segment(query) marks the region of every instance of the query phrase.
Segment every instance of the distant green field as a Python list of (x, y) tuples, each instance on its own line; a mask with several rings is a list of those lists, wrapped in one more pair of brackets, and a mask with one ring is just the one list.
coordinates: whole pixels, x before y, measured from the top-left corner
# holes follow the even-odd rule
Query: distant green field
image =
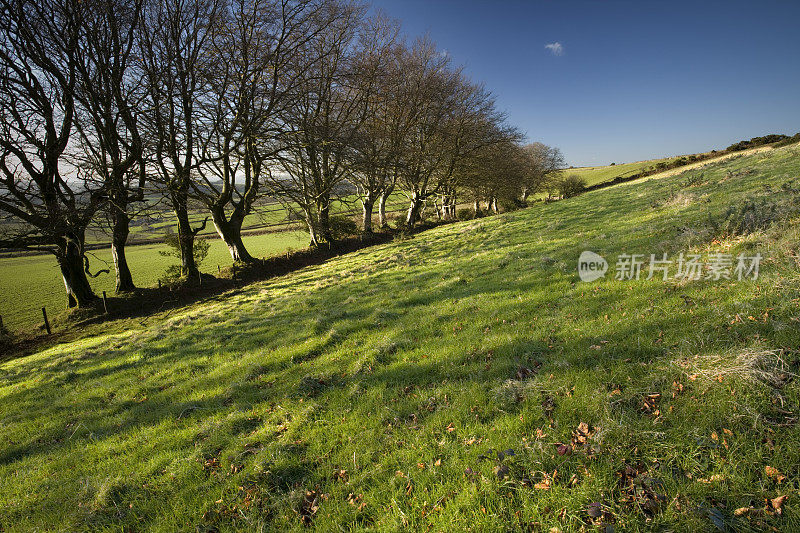
[(644, 170), (648, 170), (655, 169), (656, 165), (662, 162), (669, 163), (680, 158), (681, 156), (673, 157), (612, 165), (606, 166), (569, 168), (565, 170), (565, 175), (577, 175), (583, 177), (586, 181), (588, 186), (609, 181), (617, 177), (622, 177), (632, 175)]
[[(135, 218), (131, 225), (130, 241), (144, 241), (162, 237), (165, 232), (175, 228), (176, 220), (173, 212), (166, 205), (159, 205), (158, 208), (153, 208), (151, 213)], [(277, 229), (293, 227), (304, 223), (289, 216), (289, 212), (284, 205), (277, 202), (271, 202), (266, 204), (256, 206), (253, 213), (245, 219), (244, 229), (265, 228)], [(331, 210), (333, 214), (339, 214), (358, 215), (362, 209), (360, 201), (356, 195), (350, 195), (334, 201)], [(87, 243), (104, 243), (110, 241), (109, 232), (96, 225), (87, 232)], [(395, 211), (405, 208), (407, 201), (405, 196), (399, 192), (394, 192), (387, 201), (387, 211)], [(189, 218), (194, 227), (199, 226), (208, 215), (208, 211), (196, 206), (190, 212)], [(210, 218), (205, 228), (199, 235), (212, 235), (217, 233)]]
[[(64, 309), (66, 305), (66, 296), (55, 259), (51, 254), (5, 258), (0, 258), (0, 312), (6, 327), (12, 330), (27, 328), (41, 322), (41, 307), (46, 306), (52, 315)], [(169, 250), (164, 244), (132, 246), (127, 249), (127, 255), (135, 283), (141, 287), (155, 286), (159, 277), (163, 275), (168, 266), (177, 262), (174, 258), (161, 256), (158, 252)], [(261, 257), (276, 255), (290, 248), (297, 249), (308, 246), (308, 235), (300, 230), (243, 237), (245, 244), (254, 256)], [(104, 290), (110, 294), (114, 292), (115, 280), (110, 248), (90, 252), (91, 272), (106, 268), (111, 272), (90, 280), (94, 291), (99, 294)], [(218, 239), (210, 239), (211, 245), (208, 256), (200, 268), (203, 272), (216, 273), (218, 265), (225, 267), (231, 264), (231, 257), (223, 242)]]

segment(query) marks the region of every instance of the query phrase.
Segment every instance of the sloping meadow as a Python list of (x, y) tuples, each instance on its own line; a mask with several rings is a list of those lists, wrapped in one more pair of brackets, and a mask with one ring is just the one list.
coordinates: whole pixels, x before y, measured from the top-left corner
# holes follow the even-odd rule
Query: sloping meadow
[[(623, 185), (504, 215), (440, 227), (410, 239), (368, 249), (184, 309), (154, 326), (77, 342), (0, 365), (0, 530), (224, 531), (293, 529), (552, 530), (751, 529), (799, 529), (797, 466), (800, 462), (798, 419), (799, 277), (798, 272), (800, 153), (794, 146), (733, 159), (680, 175)], [(680, 253), (734, 257), (762, 255), (758, 279), (675, 278)], [(604, 279), (586, 283), (578, 278), (577, 259), (585, 249), (605, 257), (610, 267)], [(640, 279), (615, 280), (617, 261), (622, 254), (646, 255)], [(649, 255), (675, 260), (667, 281), (658, 274), (647, 281)]]

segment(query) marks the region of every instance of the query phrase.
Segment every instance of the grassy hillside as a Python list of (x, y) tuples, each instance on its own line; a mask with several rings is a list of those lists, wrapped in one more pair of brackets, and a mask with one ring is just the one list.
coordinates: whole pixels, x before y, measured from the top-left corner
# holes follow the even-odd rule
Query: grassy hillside
[(680, 156), (673, 157), (604, 166), (571, 168), (564, 171), (566, 175), (577, 175), (584, 178), (588, 186), (610, 181), (617, 177), (625, 177), (646, 170), (655, 169), (658, 163), (670, 163), (680, 158)]
[[(102, 334), (0, 365), (0, 529), (174, 531), (401, 529), (448, 531), (572, 530), (611, 524), (618, 530), (800, 530), (797, 468), (800, 458), (798, 363), (800, 276), (797, 267), (799, 185), (780, 188), (800, 175), (800, 150), (790, 147), (708, 165), (703, 170), (631, 183), (497, 217), (445, 226), (407, 240), (372, 248), (149, 320), (105, 325)], [(759, 280), (614, 281), (614, 258), (621, 253), (681, 253), (765, 254)], [(590, 249), (609, 259), (611, 272), (602, 280), (583, 284), (576, 274), (577, 256)]]

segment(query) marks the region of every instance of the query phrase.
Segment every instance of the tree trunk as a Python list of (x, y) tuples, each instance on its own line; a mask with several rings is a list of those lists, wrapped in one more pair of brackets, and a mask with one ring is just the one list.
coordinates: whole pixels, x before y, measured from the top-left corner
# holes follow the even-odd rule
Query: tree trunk
[(474, 215), (477, 219), (481, 214), (480, 204), (480, 200), (479, 199), (475, 199), (473, 203), (473, 207)]
[(420, 220), (420, 212), (423, 206), (424, 202), (418, 195), (414, 194), (411, 203), (407, 212), (406, 221), (406, 225), (408, 229), (412, 229), (416, 222)]
[(391, 189), (386, 191), (382, 192), (378, 200), (378, 223), (380, 228), (384, 229), (388, 227), (388, 221), (386, 215), (386, 203), (388, 196), (392, 193)]
[(490, 203), (490, 207), (493, 212), (493, 213), (497, 214), (499, 212), (498, 208), (497, 199), (496, 197), (492, 197)]
[(310, 246), (315, 247), (319, 245), (319, 240), (316, 229), (316, 224), (312, 212), (308, 209), (304, 209), (304, 213), (308, 231), (310, 236)]
[(126, 212), (119, 206), (114, 206), (112, 213), (113, 224), (112, 247), (112, 255), (115, 267), (116, 281), (115, 292), (118, 294), (122, 292), (132, 291), (136, 288), (133, 282), (132, 275), (126, 257), (126, 244), (129, 233), (129, 224), (130, 220)]
[(317, 211), (317, 233), (322, 239), (328, 242), (332, 242), (332, 236), (330, 222), (330, 210), (329, 203), (327, 200), (323, 203), (318, 204)]
[(218, 234), (229, 249), (233, 261), (237, 262), (252, 263), (256, 262), (244, 245), (241, 235), (241, 230), (243, 223), (244, 216), (239, 216), (235, 213), (228, 219), (226, 218), (223, 207), (215, 207), (211, 209), (212, 219)]
[(83, 243), (83, 238), (72, 235), (65, 238), (64, 244), (59, 246), (57, 258), (66, 290), (69, 308), (78, 307), (87, 307), (97, 300), (97, 296), (93, 293), (85, 271)]
[(447, 220), (451, 220), (455, 218), (454, 199), (454, 195), (450, 194), (442, 194), (441, 214), (441, 218)]
[(371, 234), (373, 232), (372, 223), (372, 218), (373, 208), (375, 200), (370, 196), (372, 195), (368, 195), (362, 199), (363, 209), (363, 220), (362, 225), (363, 229), (363, 233), (367, 234)]
[(181, 256), (181, 276), (190, 279), (200, 279), (200, 273), (195, 261), (193, 252), (194, 246), (195, 232), (192, 230), (188, 214), (188, 196), (186, 191), (178, 191), (172, 194), (172, 201), (178, 224), (178, 237)]
[(456, 219), (456, 198), (454, 193), (446, 196), (444, 205), (443, 206), (445, 217), (446, 219), (451, 220)]

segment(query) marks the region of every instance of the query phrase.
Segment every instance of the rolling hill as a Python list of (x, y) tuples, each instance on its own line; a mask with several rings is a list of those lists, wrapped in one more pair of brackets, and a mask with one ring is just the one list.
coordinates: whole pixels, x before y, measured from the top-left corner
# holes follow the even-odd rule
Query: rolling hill
[[(494, 217), (443, 226), (407, 239), (363, 250), (170, 313), (97, 326), (87, 338), (0, 365), (0, 530), (224, 531), (374, 529), (378, 530), (571, 531), (596, 527), (620, 530), (800, 530), (797, 467), (800, 462), (798, 366), (800, 362), (798, 241), (800, 236), (800, 148), (793, 146), (730, 158), (659, 178), (649, 178)], [(616, 279), (617, 267), (635, 254), (674, 260), (669, 278)], [(730, 280), (713, 268), (700, 271), (701, 279), (675, 278), (680, 254), (711, 263), (728, 256)], [(589, 249), (609, 261), (605, 278), (582, 283), (577, 274), (578, 255)], [(739, 281), (735, 268), (738, 255), (762, 258), (757, 279), (749, 272)]]
[(577, 175), (585, 179), (588, 186), (594, 185), (610, 181), (618, 177), (626, 177), (639, 172), (649, 170), (654, 170), (659, 163), (663, 163), (667, 164), (677, 160), (682, 156), (673, 157), (609, 165), (605, 166), (585, 167), (573, 167), (569, 168), (564, 171), (565, 175)]

